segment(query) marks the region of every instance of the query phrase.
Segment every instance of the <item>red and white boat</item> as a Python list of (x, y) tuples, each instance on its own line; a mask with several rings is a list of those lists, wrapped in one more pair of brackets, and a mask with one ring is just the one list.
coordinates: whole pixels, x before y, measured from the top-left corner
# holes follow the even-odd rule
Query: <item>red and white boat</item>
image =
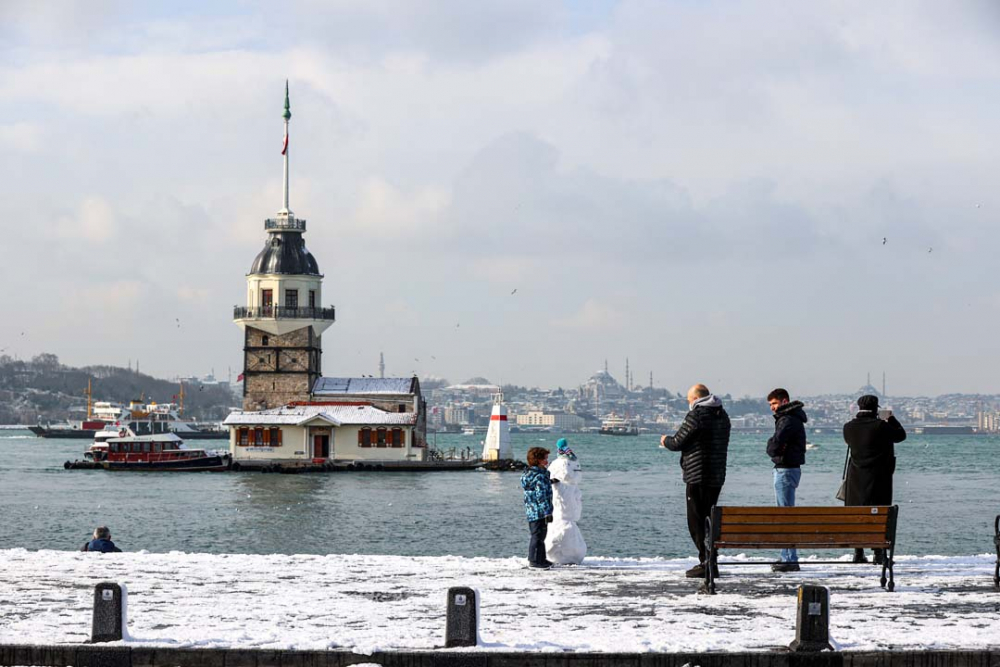
[(84, 457), (108, 470), (167, 471), (223, 471), (229, 469), (229, 454), (210, 453), (202, 449), (190, 449), (184, 446), (181, 438), (171, 432), (137, 436), (131, 429), (123, 427), (117, 433), (106, 430), (101, 432), (91, 447), (84, 453)]

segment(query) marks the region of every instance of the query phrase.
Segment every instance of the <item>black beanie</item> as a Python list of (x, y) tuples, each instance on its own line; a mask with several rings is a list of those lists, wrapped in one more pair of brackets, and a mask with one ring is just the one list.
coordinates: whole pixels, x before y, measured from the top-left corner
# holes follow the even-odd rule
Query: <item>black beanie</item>
[(857, 403), (860, 410), (873, 411), (877, 411), (879, 406), (878, 396), (873, 395), (864, 395), (858, 399)]

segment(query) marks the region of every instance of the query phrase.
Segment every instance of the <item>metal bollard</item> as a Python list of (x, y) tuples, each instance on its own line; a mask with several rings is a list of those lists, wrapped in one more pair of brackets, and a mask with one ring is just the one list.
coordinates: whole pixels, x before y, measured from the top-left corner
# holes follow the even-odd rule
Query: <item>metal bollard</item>
[(800, 652), (815, 652), (832, 649), (829, 640), (829, 590), (822, 586), (801, 585), (798, 590), (798, 604), (796, 626), (796, 638), (789, 646), (790, 650)]
[(467, 587), (453, 587), (448, 589), (446, 632), (446, 648), (476, 646), (478, 642), (478, 610), (479, 596), (477, 590)]
[(126, 604), (127, 590), (124, 586), (110, 582), (103, 582), (96, 585), (95, 589), (91, 643), (118, 641), (123, 639), (123, 630), (126, 620)]

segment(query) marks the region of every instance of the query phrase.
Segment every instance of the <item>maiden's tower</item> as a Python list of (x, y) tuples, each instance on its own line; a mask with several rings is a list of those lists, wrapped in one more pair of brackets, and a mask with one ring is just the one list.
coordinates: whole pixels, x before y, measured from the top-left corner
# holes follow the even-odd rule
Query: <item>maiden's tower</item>
[(283, 116), (285, 132), (282, 152), (284, 164), (283, 205), (275, 218), (265, 220), (266, 240), (246, 277), (247, 291), (246, 306), (234, 308), (234, 322), (244, 331), (243, 410), (258, 410), (280, 407), (291, 402), (308, 400), (313, 386), (321, 375), (321, 334), (335, 321), (335, 308), (322, 306), (322, 276), (317, 261), (305, 246), (306, 220), (295, 217), (289, 206), (289, 124), (291, 116), (287, 81)]
[(285, 136), (282, 152), (284, 159), (283, 205), (276, 217), (265, 221), (266, 241), (247, 274), (247, 305), (235, 307), (234, 319), (244, 332), (243, 410), (233, 412), (224, 422), (230, 429), (230, 451), (234, 469), (318, 465), (380, 466), (390, 468), (425, 467), (429, 464), (426, 436), (425, 404), (417, 378), (377, 378), (321, 377), (322, 334), (335, 321), (335, 309), (322, 306), (322, 275), (315, 257), (305, 247), (306, 220), (295, 217), (289, 207), (289, 123), (291, 115), (286, 81), (284, 115)]

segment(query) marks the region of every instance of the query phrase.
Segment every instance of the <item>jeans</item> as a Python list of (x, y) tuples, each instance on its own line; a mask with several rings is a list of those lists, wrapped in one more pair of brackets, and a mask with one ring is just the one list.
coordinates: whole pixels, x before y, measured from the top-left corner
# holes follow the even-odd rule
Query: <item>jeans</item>
[[(774, 468), (774, 484), (776, 505), (780, 507), (795, 507), (795, 492), (801, 478), (801, 468)], [(781, 549), (781, 562), (798, 562), (797, 549)]]
[(540, 565), (547, 563), (545, 541), (547, 534), (547, 523), (544, 518), (529, 522), (530, 537), (528, 555), (529, 564)]
[(722, 489), (722, 486), (709, 486), (698, 483), (686, 485), (686, 505), (688, 526), (690, 535), (698, 550), (700, 563), (705, 563), (708, 558), (705, 542), (706, 532), (706, 521), (712, 508), (717, 502)]

